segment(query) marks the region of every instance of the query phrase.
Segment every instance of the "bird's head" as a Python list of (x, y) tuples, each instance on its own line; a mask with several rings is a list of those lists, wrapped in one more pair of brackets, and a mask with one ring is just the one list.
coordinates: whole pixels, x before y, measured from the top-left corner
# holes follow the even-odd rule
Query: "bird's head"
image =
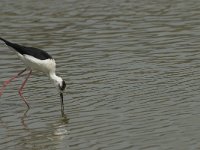
[(58, 87), (60, 91), (60, 93), (63, 93), (64, 89), (65, 91), (66, 85), (66, 84), (64, 80), (62, 80), (58, 85)]
[(64, 90), (65, 92), (66, 85), (65, 81), (60, 77), (59, 77), (55, 75), (51, 76), (50, 77), (51, 81), (53, 81), (53, 83), (59, 92), (61, 100), (61, 108), (64, 110), (63, 95)]

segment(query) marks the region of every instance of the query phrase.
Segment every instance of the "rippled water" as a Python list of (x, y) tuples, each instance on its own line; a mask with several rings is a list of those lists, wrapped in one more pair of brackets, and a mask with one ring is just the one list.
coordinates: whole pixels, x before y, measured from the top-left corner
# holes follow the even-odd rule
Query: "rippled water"
[[(40, 149), (107, 150), (137, 150), (200, 149), (200, 143), (200, 59), (200, 26), (199, 0), (175, 0), (171, 1), (157, 0), (100, 0), (88, 0), (80, 1), (76, 0), (54, 1), (46, 0), (42, 1), (2, 0), (0, 4), (0, 26), (1, 36), (14, 42), (43, 49), (49, 52), (57, 60), (57, 73), (67, 81), (67, 90), (64, 98), (65, 110), (65, 116), (61, 117), (59, 96), (47, 77), (36, 74), (28, 82), (23, 94), (27, 97), (31, 108), (27, 113), (25, 104), (21, 100), (17, 91), (21, 84), (24, 77), (15, 80), (8, 86), (0, 100), (0, 149)], [(23, 64), (19, 61), (12, 51), (3, 45), (0, 45), (0, 81), (3, 85), (3, 81), (24, 68)]]

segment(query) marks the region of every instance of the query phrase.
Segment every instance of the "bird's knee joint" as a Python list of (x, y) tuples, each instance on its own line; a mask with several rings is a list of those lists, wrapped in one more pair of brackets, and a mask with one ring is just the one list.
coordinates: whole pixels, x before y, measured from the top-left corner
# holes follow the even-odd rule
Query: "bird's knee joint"
[(20, 90), (18, 91), (19, 95), (22, 95), (22, 91)]

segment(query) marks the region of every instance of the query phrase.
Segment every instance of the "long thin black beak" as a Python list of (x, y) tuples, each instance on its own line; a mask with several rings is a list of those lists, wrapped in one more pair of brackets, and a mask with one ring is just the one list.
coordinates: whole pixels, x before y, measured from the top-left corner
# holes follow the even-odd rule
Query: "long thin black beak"
[(61, 103), (61, 112), (63, 113), (64, 112), (64, 108), (63, 97), (63, 93), (60, 93)]

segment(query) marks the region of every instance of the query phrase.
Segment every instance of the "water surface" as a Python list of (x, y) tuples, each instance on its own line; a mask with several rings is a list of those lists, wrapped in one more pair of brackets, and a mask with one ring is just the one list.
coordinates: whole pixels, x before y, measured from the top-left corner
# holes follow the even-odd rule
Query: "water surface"
[[(173, 0), (168, 1), (160, 0), (118, 0), (94, 0), (74, 1), (70, 0), (60, 1), (56, 0), (52, 1), (46, 0), (42, 1), (2, 0), (0, 4), (0, 26), (1, 36), (13, 42), (44, 49), (56, 59), (57, 65), (57, 73), (67, 81), (67, 90), (64, 98), (65, 110), (65, 116), (61, 117), (59, 96), (47, 77), (37, 74), (31, 77), (24, 90), (24, 95), (32, 108), (26, 113), (26, 106), (21, 100), (17, 91), (23, 81), (24, 77), (15, 80), (8, 86), (0, 100), (0, 149), (41, 149), (106, 150), (169, 150), (200, 149), (200, 76), (200, 55), (199, 51), (200, 35), (199, 21), (200, 15), (199, 10), (200, 4), (198, 0)], [(0, 49), (0, 83), (24, 68), (23, 64), (19, 61), (13, 52), (1, 44)]]

